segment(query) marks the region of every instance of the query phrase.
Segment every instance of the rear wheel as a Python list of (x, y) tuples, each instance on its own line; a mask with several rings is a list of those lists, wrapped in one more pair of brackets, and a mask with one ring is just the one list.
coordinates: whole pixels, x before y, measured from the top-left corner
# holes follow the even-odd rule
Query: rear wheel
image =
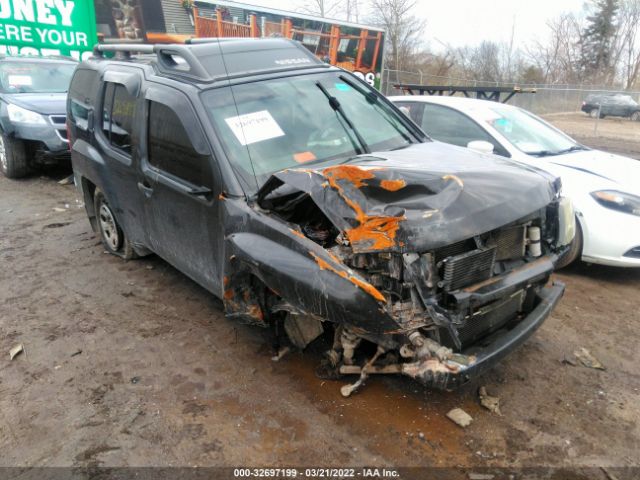
[(569, 249), (559, 260), (556, 264), (556, 269), (560, 269), (565, 267), (569, 265), (581, 257), (583, 245), (583, 237), (581, 228), (579, 223), (576, 218), (576, 229), (575, 236), (571, 244)]
[(121, 257), (128, 260), (136, 257), (135, 253), (130, 243), (118, 222), (110, 204), (102, 191), (96, 188), (94, 195), (94, 206), (97, 225), (101, 240), (106, 250), (110, 253)]
[(6, 177), (14, 179), (23, 177), (29, 173), (29, 168), (27, 154), (24, 142), (0, 133), (0, 169)]

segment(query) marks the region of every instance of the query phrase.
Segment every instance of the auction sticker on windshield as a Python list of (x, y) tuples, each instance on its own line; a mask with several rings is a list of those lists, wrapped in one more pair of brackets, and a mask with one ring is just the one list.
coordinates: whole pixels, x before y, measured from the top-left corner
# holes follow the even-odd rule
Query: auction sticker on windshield
[(237, 116), (224, 119), (242, 146), (247, 145), (278, 137), (284, 136), (285, 134), (273, 117), (267, 110)]
[(8, 84), (14, 86), (29, 86), (33, 84), (31, 76), (25, 75), (8, 75)]

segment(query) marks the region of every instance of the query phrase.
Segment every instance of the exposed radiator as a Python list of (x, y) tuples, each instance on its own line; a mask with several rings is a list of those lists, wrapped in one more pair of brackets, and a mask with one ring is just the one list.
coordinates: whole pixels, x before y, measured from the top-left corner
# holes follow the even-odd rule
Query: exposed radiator
[(496, 247), (496, 261), (507, 260), (511, 259), (522, 258), (525, 254), (526, 242), (525, 244), (526, 227), (522, 225), (519, 226), (503, 229), (492, 232), (487, 242), (487, 245), (494, 246)]
[(443, 262), (442, 286), (445, 291), (451, 291), (488, 279), (492, 276), (494, 264), (495, 264), (497, 247), (486, 247), (446, 258)]

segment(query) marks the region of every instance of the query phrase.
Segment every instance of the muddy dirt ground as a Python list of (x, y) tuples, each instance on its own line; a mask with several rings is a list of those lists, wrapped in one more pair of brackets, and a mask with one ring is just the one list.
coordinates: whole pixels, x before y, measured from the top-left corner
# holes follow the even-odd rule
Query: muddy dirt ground
[(640, 160), (640, 122), (635, 122), (625, 118), (613, 117), (607, 117), (598, 120), (592, 119), (582, 112), (566, 114), (553, 114), (545, 116), (546, 120), (550, 122), (580, 142), (591, 147), (631, 157)]
[[(568, 285), (564, 301), (534, 337), (481, 380), (453, 393), (430, 391), (404, 378), (375, 378), (353, 397), (344, 400), (338, 391), (343, 382), (319, 380), (314, 374), (321, 348), (289, 355), (277, 363), (270, 360), (270, 341), (266, 331), (225, 320), (218, 300), (156, 256), (128, 262), (106, 254), (90, 227), (73, 187), (56, 184), (65, 172), (53, 172), (21, 181), (0, 180), (0, 466), (283, 466), (287, 465), (466, 466), (628, 466), (640, 464), (640, 385), (638, 339), (640, 335), (640, 271), (577, 265), (556, 276)], [(588, 348), (606, 367), (605, 372), (564, 363), (578, 347)], [(502, 417), (478, 405), (477, 390), (481, 384), (501, 400)], [(471, 426), (463, 430), (444, 416), (453, 407), (461, 407), (475, 418)], [(8, 349), (22, 342), (26, 351), (10, 362)], [(592, 478), (607, 478), (604, 471)]]

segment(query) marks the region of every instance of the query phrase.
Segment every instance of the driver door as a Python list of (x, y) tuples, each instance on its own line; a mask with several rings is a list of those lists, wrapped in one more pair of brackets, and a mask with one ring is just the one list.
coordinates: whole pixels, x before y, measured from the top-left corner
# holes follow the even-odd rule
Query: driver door
[(222, 241), (222, 232), (219, 195), (221, 190), (218, 179), (220, 175), (214, 175), (215, 162), (201, 125), (186, 95), (172, 88), (163, 86), (148, 87), (145, 93), (145, 122), (144, 145), (138, 186), (144, 196), (147, 222), (148, 241), (154, 252), (212, 292), (217, 292), (221, 287), (219, 258), (217, 253)]

